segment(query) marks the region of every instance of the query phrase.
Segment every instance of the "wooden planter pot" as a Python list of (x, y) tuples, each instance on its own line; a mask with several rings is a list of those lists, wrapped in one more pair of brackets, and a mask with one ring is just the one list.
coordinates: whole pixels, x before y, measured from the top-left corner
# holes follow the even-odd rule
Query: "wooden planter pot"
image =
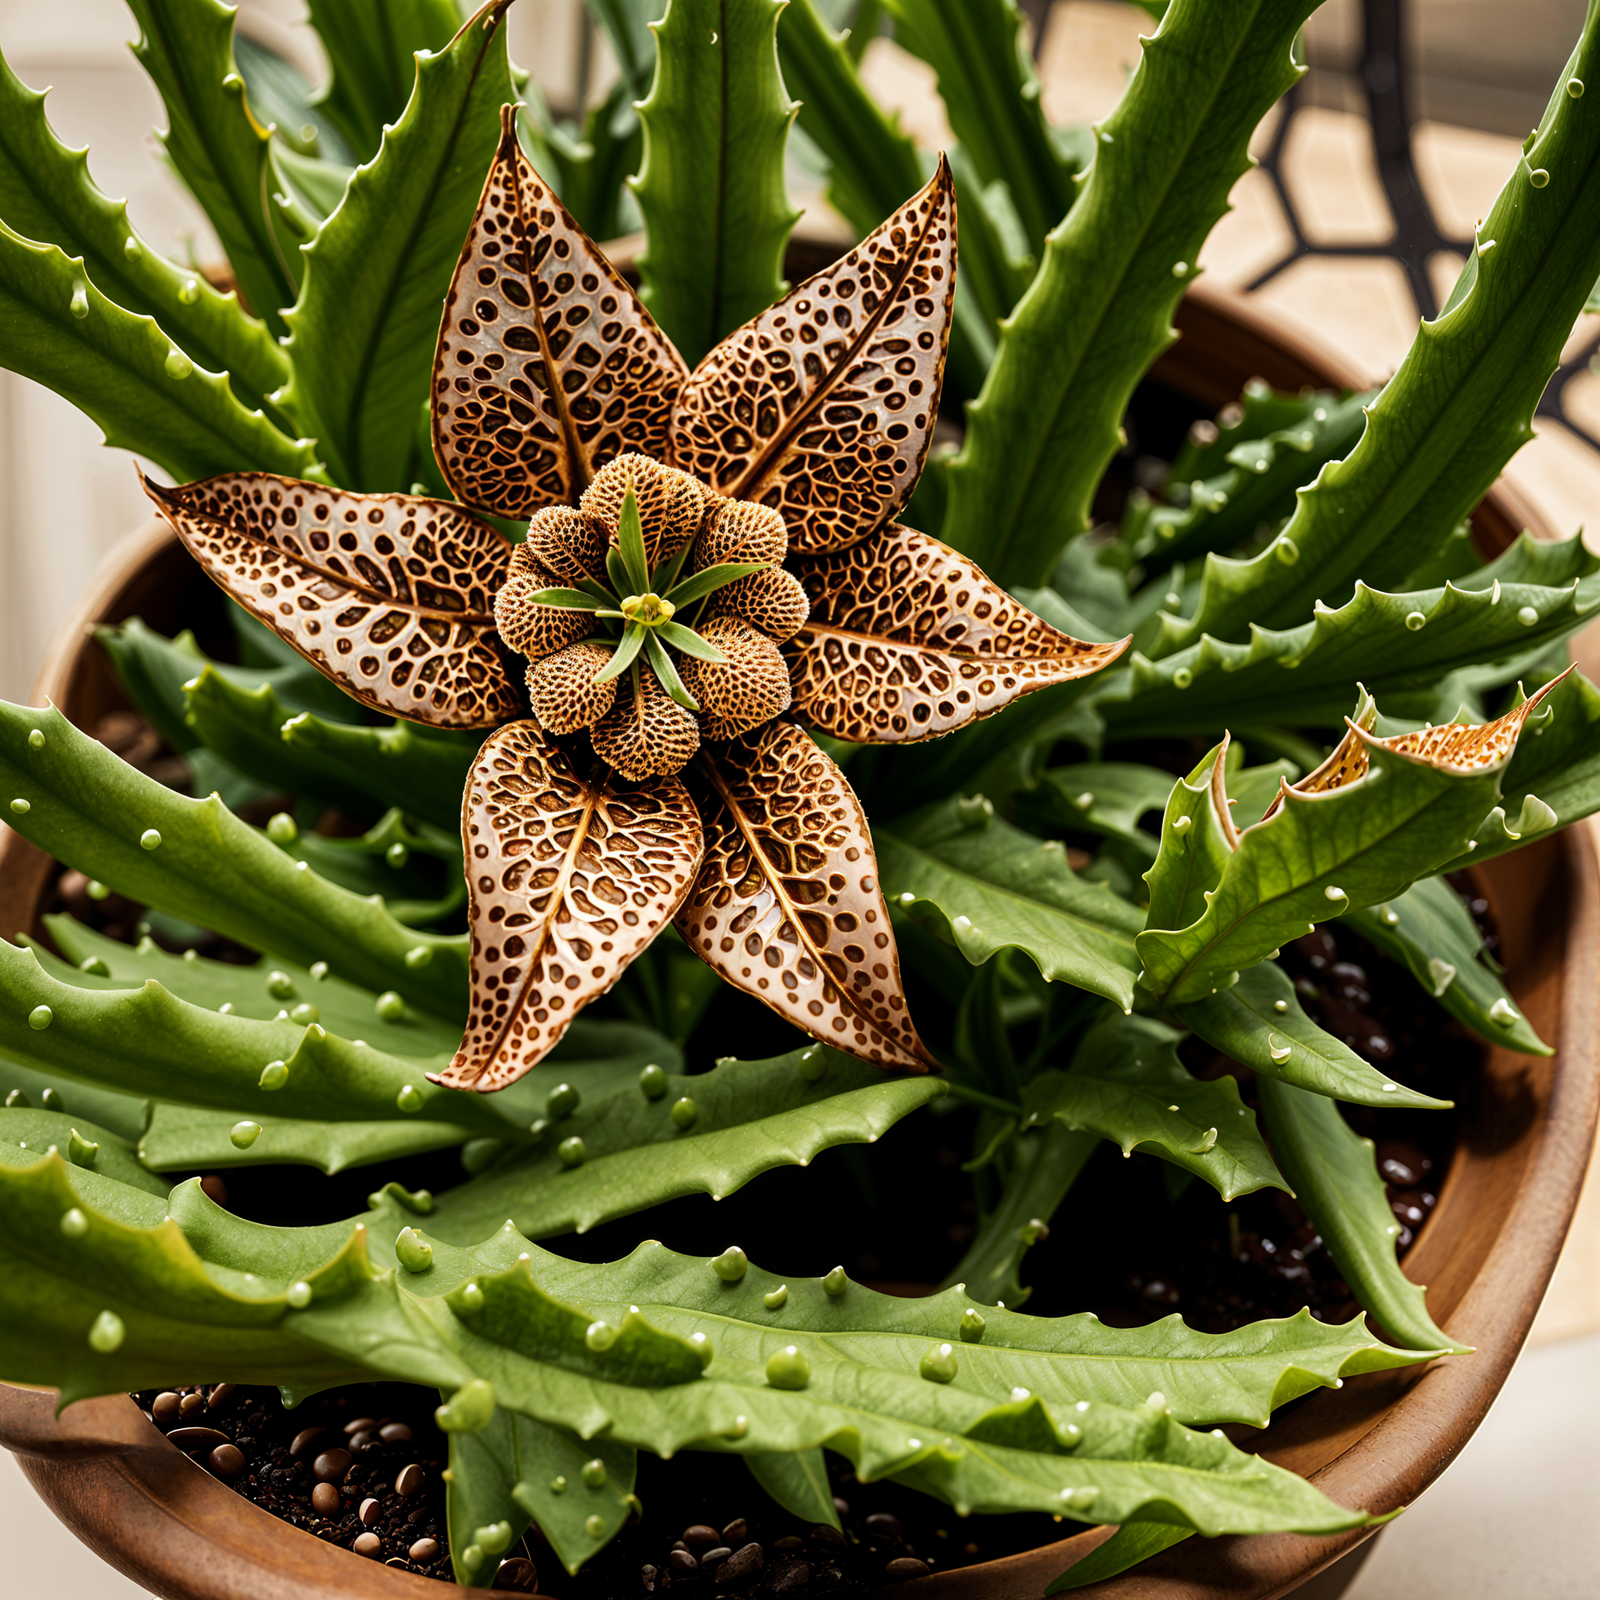
[[(1475, 1353), (1412, 1370), (1362, 1376), (1288, 1406), (1257, 1440), (1262, 1455), (1309, 1478), (1336, 1501), (1385, 1513), (1409, 1504), (1438, 1477), (1470, 1438), (1506, 1379), (1549, 1282), (1582, 1185), (1600, 1104), (1596, 993), (1600, 980), (1600, 873), (1592, 830), (1585, 824), (1487, 864), (1473, 875), (1499, 923), (1510, 992), (1556, 1054), (1534, 1059), (1492, 1047), (1436, 1207), (1405, 1263), (1408, 1276), (1429, 1286), (1429, 1311)], [(123, 1396), (80, 1402), (55, 1419), (52, 1395), (0, 1387), (0, 1434), (48, 1505), (95, 1552), (157, 1594), (182, 1600), (422, 1600), (442, 1593), (435, 1581), (392, 1570), (326, 1544), (259, 1509), (183, 1456)], [(167, 633), (178, 631), (207, 582), (164, 528), (151, 524), (117, 550), (45, 661), (36, 689), (82, 726), (124, 702), (88, 627), (138, 614)], [(1153, 379), (1209, 408), (1221, 407), (1254, 375), (1280, 388), (1357, 386), (1338, 360), (1280, 334), (1256, 311), (1227, 296), (1192, 289), (1176, 317), (1184, 338), (1155, 365)], [(1364, 1532), (1317, 1538), (1288, 1535), (1189, 1541), (1087, 1593), (1123, 1600), (1261, 1600), (1290, 1592), (1361, 1543)], [(1025, 1600), (1106, 1538), (1096, 1529), (1048, 1546), (901, 1586), (907, 1600)], [(0, 843), (0, 928), (37, 930), (51, 865), (45, 854), (8, 832)], [(1538, 519), (1497, 488), (1473, 516), (1481, 545), (1497, 550)]]

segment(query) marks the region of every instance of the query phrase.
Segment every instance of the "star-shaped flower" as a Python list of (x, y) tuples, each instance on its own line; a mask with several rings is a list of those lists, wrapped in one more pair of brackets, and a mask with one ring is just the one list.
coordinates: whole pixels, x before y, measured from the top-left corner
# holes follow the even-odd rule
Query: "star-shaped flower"
[[(467, 783), (462, 822), (472, 944), (472, 1001), (465, 1039), (439, 1082), (482, 1091), (506, 1086), (539, 1060), (668, 922), (724, 978), (830, 1045), (883, 1065), (920, 1070), (931, 1061), (909, 1017), (867, 822), (842, 772), (798, 724), (848, 741), (898, 743), (937, 737), (1001, 709), (1019, 695), (1101, 670), (1127, 646), (1079, 642), (1042, 622), (943, 543), (895, 523), (924, 463), (937, 411), (955, 287), (956, 202), (947, 166), (859, 247), (721, 342), (693, 372), (523, 156), (507, 108), (502, 141), (447, 299), (435, 362), (432, 415), (435, 456), (460, 504), (396, 494), (362, 495), (257, 472), (149, 492), (212, 578), (347, 692), (376, 711), (448, 728), (491, 728)], [(514, 546), (464, 507), (529, 522), (526, 543)]]

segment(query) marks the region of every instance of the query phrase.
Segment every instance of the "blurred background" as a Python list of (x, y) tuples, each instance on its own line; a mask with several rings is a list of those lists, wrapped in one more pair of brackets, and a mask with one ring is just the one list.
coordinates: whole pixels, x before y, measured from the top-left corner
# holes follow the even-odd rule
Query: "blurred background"
[[(1326, 0), (1305, 33), (1307, 73), (1290, 106), (1267, 119), (1253, 146), (1263, 163), (1237, 184), (1232, 207), (1200, 257), (1208, 282), (1253, 298), (1285, 326), (1325, 341), (1374, 382), (1393, 372), (1423, 316), (1442, 302), (1461, 264), (1459, 245), (1492, 201), (1543, 106), (1584, 20), (1583, 0)], [(1574, 1600), (1600, 1594), (1600, 1494), (1600, 1183), (1592, 1182), (1526, 1358), (1461, 1460), (1415, 1509), (1385, 1532), (1347, 1591), (1348, 1600)], [(5, 371), (0, 378), (0, 698), (27, 700), (36, 661), (106, 550), (147, 516), (129, 458), (101, 447), (97, 428), (62, 399)], [(150, 243), (202, 265), (219, 254), (202, 214), (156, 157), (160, 101), (126, 46), (137, 30), (121, 0), (0, 0), (0, 50), (33, 89), (53, 86), (48, 111), (59, 138), (92, 151), (91, 173), (104, 192), (128, 199), (131, 219)], [(1586, 317), (1574, 332), (1528, 444), (1506, 474), (1559, 532), (1600, 522), (1600, 317)], [(1114, 106), (1152, 22), (1147, 12), (1118, 0), (1018, 0), (1029, 20), (1047, 114), (1055, 123), (1094, 121)], [(32, 1495), (10, 1455), (0, 1452), (0, 1535), (6, 1596), (107, 1600), (141, 1593), (73, 1540)], [(616, 65), (578, 0), (518, 0), (508, 19), (511, 56), (538, 77), (556, 115), (578, 116), (616, 81)], [(925, 147), (949, 142), (929, 70), (881, 35), (869, 44), (862, 68), (871, 89)], [(326, 75), (300, 0), (243, 0), (237, 30), (321, 82)], [(810, 227), (849, 236), (821, 199), (821, 178), (796, 138), (790, 185)]]

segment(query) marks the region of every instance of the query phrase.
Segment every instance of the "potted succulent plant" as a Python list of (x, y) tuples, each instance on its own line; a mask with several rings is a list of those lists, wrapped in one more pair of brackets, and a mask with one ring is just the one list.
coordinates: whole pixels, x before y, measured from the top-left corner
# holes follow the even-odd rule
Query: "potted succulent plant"
[[(819, 0), (686, 0), (600, 3), (624, 76), (582, 131), (554, 124), (504, 51), (504, 4), (387, 6), (379, 33), (313, 3), (334, 76), (319, 106), (232, 33), (215, 0), (133, 0), (176, 168), (216, 223), (238, 296), (162, 260), (95, 189), (9, 69), (0, 78), (0, 360), (58, 389), (159, 470), (145, 484), (166, 528), (96, 613), (123, 710), (82, 646), (59, 676), (63, 707), (0, 707), (3, 896), (19, 941), (0, 945), (0, 1182), (6, 1213), (0, 1376), (60, 1398), (4, 1390), (0, 1432), (85, 1537), (163, 1593), (418, 1592), (419, 1577), (577, 1593), (821, 1591), (941, 1571), (953, 1587), (1208, 1584), (1266, 1596), (1323, 1567), (1429, 1483), (1487, 1409), (1547, 1281), (1593, 1135), (1594, 862), (1567, 825), (1600, 806), (1600, 698), (1564, 657), (1600, 582), (1582, 542), (1520, 538), (1482, 498), (1513, 450), (1600, 269), (1600, 115), (1583, 100), (1595, 15), (1446, 307), (1378, 397), (1251, 385), (1213, 421), (1150, 375), (1257, 123), (1287, 86), (1308, 3), (1169, 6), (1116, 113), (1083, 134), (1047, 126), (1008, 0), (886, 0), (898, 39), (934, 65), (962, 149), (931, 168), (872, 103)], [(861, 243), (787, 290), (789, 98)], [(638, 292), (598, 245), (638, 208)], [(1271, 334), (1209, 375), (1213, 403), (1239, 389)], [(715, 1246), (683, 1196), (729, 1197)], [(1125, 427), (1167, 466), (1133, 481)], [(942, 408), (963, 441), (930, 456)]]

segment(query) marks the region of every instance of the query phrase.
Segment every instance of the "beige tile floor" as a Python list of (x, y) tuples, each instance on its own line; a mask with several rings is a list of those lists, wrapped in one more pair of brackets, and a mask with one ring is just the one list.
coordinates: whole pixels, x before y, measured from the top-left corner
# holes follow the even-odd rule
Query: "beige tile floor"
[[(1384, 1535), (1348, 1600), (1571, 1600), (1600, 1594), (1600, 1503), (1595, 1466), (1600, 1410), (1600, 1181), (1592, 1181), (1529, 1350), (1481, 1432), (1438, 1486)], [(98, 448), (97, 432), (55, 396), (0, 373), (0, 469), (10, 490), (0, 501), (0, 695), (22, 696), (30, 663), (107, 543), (143, 515), (126, 461)], [(1413, 9), (1422, 70), (1418, 102), (1433, 119), (1418, 128), (1417, 165), (1446, 231), (1467, 231), (1493, 198), (1583, 16), (1583, 0), (1421, 0)], [(28, 82), (58, 84), (50, 109), (65, 139), (93, 145), (95, 174), (105, 188), (130, 197), (136, 222), (167, 249), (187, 236), (208, 249), (203, 222), (148, 158), (146, 131), (159, 109), (122, 45), (133, 31), (118, 0), (0, 0), (0, 45)], [(1346, 241), (1381, 239), (1386, 225), (1366, 128), (1345, 79), (1359, 41), (1357, 0), (1329, 0), (1307, 31), (1316, 109), (1300, 118), (1287, 157), (1288, 175), (1313, 238)], [(1307, 259), (1256, 292), (1284, 324), (1329, 342), (1376, 381), (1391, 373), (1413, 337), (1417, 317), (1397, 268), (1383, 261)], [(1055, 120), (1094, 120), (1109, 111), (1136, 60), (1146, 14), (1114, 0), (1057, 0), (1040, 49), (1045, 108)], [(0, 1596), (20, 1600), (71, 1593), (78, 1600), (116, 1600), (141, 1592), (78, 1545), (38, 1504), (11, 1458), (0, 1452)], [(1563, 530), (1600, 523), (1600, 457), (1559, 424), (1545, 423), (1506, 473)], [(1287, 249), (1288, 230), (1269, 182), (1247, 174), (1200, 259), (1212, 282), (1235, 288), (1252, 280)], [(929, 148), (950, 140), (925, 67), (878, 40), (864, 63), (869, 84)], [(525, 0), (512, 14), (523, 58), (568, 91), (576, 52), (573, 0)], [(309, 50), (297, 0), (256, 0), (242, 8), (255, 28), (297, 53)], [(1586, 424), (1600, 432), (1600, 375), (1574, 384), (1574, 403)], [(1436, 292), (1443, 294), (1460, 263), (1434, 262)]]

